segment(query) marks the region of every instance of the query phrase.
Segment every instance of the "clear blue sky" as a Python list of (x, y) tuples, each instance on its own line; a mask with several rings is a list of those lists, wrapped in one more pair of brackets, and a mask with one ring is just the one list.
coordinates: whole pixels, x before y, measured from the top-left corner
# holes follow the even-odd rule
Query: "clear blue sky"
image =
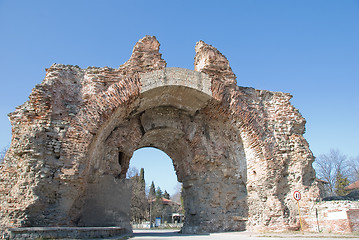
[(78, 65), (83, 68), (90, 66), (106, 66), (117, 68), (129, 58), (134, 44), (145, 35), (155, 35), (161, 43), (161, 52), (169, 67), (179, 67), (193, 69), (194, 46), (197, 41), (203, 40), (219, 49), (229, 60), (232, 68), (238, 79), (238, 85), (270, 90), (288, 92), (294, 96), (292, 102), (307, 120), (307, 131), (305, 135), (315, 156), (328, 152), (330, 148), (337, 148), (343, 153), (353, 157), (359, 155), (359, 93), (359, 0), (316, 0), (290, 1), (286, 0), (216, 1), (50, 1), (0, 1), (0, 77), (1, 81), (0, 96), (0, 147), (7, 145), (11, 137), (11, 129), (7, 114), (26, 101), (33, 87), (41, 82), (45, 75), (45, 69), (55, 63)]

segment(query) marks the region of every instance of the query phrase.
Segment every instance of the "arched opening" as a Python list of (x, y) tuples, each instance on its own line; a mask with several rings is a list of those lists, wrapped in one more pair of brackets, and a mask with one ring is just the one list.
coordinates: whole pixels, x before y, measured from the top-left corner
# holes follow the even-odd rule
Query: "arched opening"
[(135, 151), (130, 161), (130, 165), (126, 176), (130, 180), (132, 189), (130, 218), (133, 227), (138, 228), (149, 228), (154, 226), (161, 227), (182, 227), (184, 213), (181, 201), (181, 185), (177, 180), (176, 172), (175, 172), (172, 159), (164, 152), (156, 148), (150, 147), (143, 147)]
[[(77, 225), (88, 226), (97, 226), (102, 225), (111, 226), (120, 224), (130, 230), (130, 205), (131, 199), (130, 184), (126, 179), (126, 175), (129, 168), (131, 158), (136, 150), (146, 147), (153, 147), (161, 150), (167, 154), (172, 160), (178, 181), (183, 184), (183, 205), (186, 215), (186, 219), (182, 229), (183, 233), (245, 230), (248, 213), (247, 194), (246, 182), (247, 178), (247, 163), (242, 140), (240, 133), (226, 113), (221, 111), (222, 106), (202, 89), (210, 84), (203, 75), (177, 69), (171, 69), (162, 72), (149, 74), (148, 79), (142, 76), (141, 81), (142, 86), (141, 94), (125, 105), (111, 110), (95, 132), (92, 140), (87, 149), (86, 155), (82, 158), (86, 163), (86, 168), (81, 169), (86, 183), (71, 206), (70, 213), (71, 220)], [(70, 204), (68, 200), (64, 199), (62, 205)], [(157, 74), (164, 74), (161, 78)], [(100, 115), (98, 119), (103, 120)], [(70, 193), (69, 197), (74, 198)]]
[[(93, 215), (94, 209), (101, 205), (104, 208), (101, 213), (107, 213), (101, 218), (101, 223), (114, 224), (126, 218), (129, 225), (129, 213), (131, 198), (131, 194), (125, 178), (130, 164), (130, 160), (136, 150), (146, 147), (152, 147), (162, 150), (172, 159), (177, 176), (177, 180), (183, 184), (183, 202), (186, 218), (182, 231), (186, 233), (234, 230), (244, 230), (248, 213), (247, 202), (247, 192), (246, 188), (247, 174), (246, 158), (241, 137), (231, 125), (231, 122), (218, 117), (216, 112), (211, 112), (207, 108), (192, 114), (187, 111), (171, 106), (159, 106), (122, 118), (116, 117), (112, 123), (106, 126), (109, 130), (103, 130), (94, 144), (89, 160), (92, 164), (89, 172), (88, 183), (80, 216), (80, 222), (84, 225), (98, 225), (98, 223), (88, 221), (88, 219), (100, 220), (100, 218)], [(106, 217), (110, 220), (105, 222)]]
[(166, 153), (159, 149), (151, 147), (144, 147), (136, 150), (131, 158), (130, 163), (129, 171), (133, 168), (137, 169), (140, 173), (140, 168), (144, 168), (145, 173), (144, 178), (145, 176), (146, 187), (149, 188), (153, 180), (155, 182), (156, 186), (160, 186), (163, 191), (165, 190), (171, 195), (176, 194), (176, 188), (179, 184), (173, 164), (172, 160)]

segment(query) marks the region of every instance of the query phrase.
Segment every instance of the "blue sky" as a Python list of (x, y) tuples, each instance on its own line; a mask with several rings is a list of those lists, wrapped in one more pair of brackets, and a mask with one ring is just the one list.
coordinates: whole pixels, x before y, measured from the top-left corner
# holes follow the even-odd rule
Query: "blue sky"
[(358, 156), (359, 116), (359, 0), (316, 0), (290, 1), (286, 0), (216, 1), (83, 1), (4, 1), (0, 0), (0, 68), (1, 72), (0, 105), (0, 148), (7, 145), (11, 138), (11, 128), (7, 114), (26, 101), (33, 87), (41, 82), (45, 75), (45, 69), (55, 63), (78, 65), (83, 68), (90, 66), (106, 66), (117, 68), (130, 57), (134, 44), (145, 35), (155, 35), (162, 45), (160, 51), (170, 67), (179, 67), (193, 69), (194, 46), (197, 41), (202, 40), (214, 46), (228, 58), (238, 81), (238, 85), (275, 91), (290, 92), (293, 96), (292, 103), (300, 111), (307, 121), (305, 136), (315, 156), (328, 152), (332, 148), (336, 148), (350, 157)]

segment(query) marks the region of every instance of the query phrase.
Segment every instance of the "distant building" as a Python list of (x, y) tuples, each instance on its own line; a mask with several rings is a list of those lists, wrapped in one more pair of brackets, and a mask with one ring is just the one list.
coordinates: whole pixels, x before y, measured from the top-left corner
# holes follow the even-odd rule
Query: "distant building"
[(183, 223), (184, 219), (184, 214), (180, 213), (172, 213), (172, 223)]
[[(156, 212), (154, 211), (153, 210), (155, 216), (152, 217), (161, 217), (162, 221), (162, 223), (179, 223), (183, 222), (183, 213), (181, 217), (178, 212), (181, 212), (182, 208), (181, 204), (180, 204), (176, 202), (165, 198), (161, 198), (161, 202), (162, 206), (160, 210)], [(159, 201), (155, 198), (156, 199), (149, 200), (152, 206), (157, 202)]]
[(359, 190), (359, 180), (351, 184), (344, 188), (346, 190), (352, 191), (355, 190)]

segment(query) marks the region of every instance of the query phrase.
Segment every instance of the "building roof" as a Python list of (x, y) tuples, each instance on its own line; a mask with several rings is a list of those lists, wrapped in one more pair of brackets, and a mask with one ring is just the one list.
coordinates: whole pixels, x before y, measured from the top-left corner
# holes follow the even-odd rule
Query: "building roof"
[[(160, 199), (162, 200), (162, 204), (167, 205), (171, 204), (182, 205), (174, 201), (169, 200), (169, 199), (164, 198)], [(156, 198), (153, 199), (148, 201), (151, 202), (155, 202), (156, 200)]]
[(170, 204), (172, 201), (168, 199), (164, 198), (162, 198), (162, 203), (165, 204)]
[(346, 187), (345, 186), (345, 190), (350, 190), (359, 189), (359, 180), (351, 184)]
[(316, 178), (315, 180), (318, 182), (325, 184), (326, 184), (330, 183), (326, 181), (321, 179)]

